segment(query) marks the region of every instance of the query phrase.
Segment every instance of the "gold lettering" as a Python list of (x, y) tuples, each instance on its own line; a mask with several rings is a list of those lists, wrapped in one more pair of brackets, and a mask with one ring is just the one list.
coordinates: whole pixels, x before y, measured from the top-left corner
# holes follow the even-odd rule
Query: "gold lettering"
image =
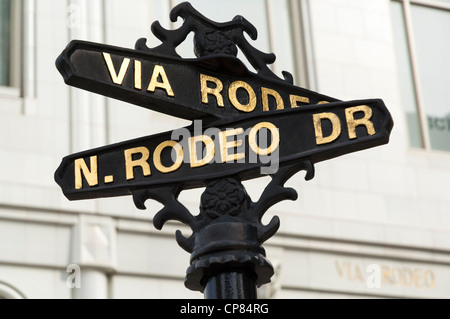
[[(249, 134), (249, 143), (250, 147), (256, 154), (264, 156), (269, 155), (277, 149), (279, 145), (280, 141), (280, 137), (278, 128), (271, 123), (267, 122), (261, 122), (254, 126), (251, 130)], [(257, 142), (257, 135), (258, 131), (263, 128), (267, 128), (266, 129), (270, 130), (272, 137), (272, 141), (271, 145), (264, 149), (260, 148)]]
[(344, 268), (345, 262), (340, 262), (336, 260), (335, 262), (335, 266), (339, 276), (340, 277), (342, 278), (344, 275)]
[[(391, 266), (381, 265), (381, 285), (391, 286), (420, 288), (434, 289), (436, 282), (435, 274), (431, 269), (416, 268), (412, 268), (405, 266)], [(335, 260), (334, 263), (338, 277), (345, 279), (348, 281), (357, 281), (364, 282), (364, 280), (369, 280), (370, 276), (366, 278), (361, 270), (362, 269), (360, 265), (347, 261), (343, 261)]]
[[(178, 142), (170, 140), (171, 141), (166, 141), (160, 144), (155, 150), (153, 155), (153, 159), (155, 167), (162, 173), (169, 173), (178, 170), (182, 164), (184, 156), (182, 146)], [(167, 147), (171, 147), (175, 150), (176, 158), (173, 165), (169, 167), (167, 167), (162, 164), (161, 157), (162, 151)]]
[(399, 270), (398, 268), (394, 266), (391, 271), (391, 276), (392, 284), (394, 285), (398, 285), (400, 280), (400, 275)]
[(381, 269), (382, 277), (382, 284), (389, 283), (390, 281), (390, 272), (388, 267), (383, 265)]
[[(149, 150), (145, 147), (138, 147), (130, 149), (124, 151), (126, 171), (126, 180), (130, 180), (134, 179), (134, 167), (141, 167), (143, 172), (143, 176), (147, 176), (151, 175), (150, 167), (147, 161), (150, 155)], [(133, 155), (141, 153), (141, 157), (139, 159), (135, 160), (132, 159)]]
[(235, 141), (235, 140), (228, 142), (227, 138), (231, 136), (235, 136), (243, 133), (244, 132), (243, 128), (237, 128), (237, 129), (222, 131), (219, 134), (219, 139), (221, 151), (221, 157), (223, 163), (231, 162), (245, 158), (245, 153), (237, 153), (229, 154), (228, 149), (238, 147), (242, 145), (242, 140)]
[[(216, 97), (217, 105), (220, 107), (224, 107), (223, 96), (222, 98), (221, 92), (223, 89), (223, 85), (221, 81), (217, 78), (211, 76), (203, 75), (205, 74), (200, 74), (201, 89), (202, 99), (202, 103), (207, 104), (208, 104), (208, 94), (214, 95)], [(216, 87), (215, 88), (211, 88), (207, 86), (208, 81), (209, 82), (215, 83)]]
[(294, 95), (290, 95), (291, 108), (295, 108), (299, 107), (298, 102), (309, 104), (310, 102), (309, 98), (301, 96)]
[(354, 274), (353, 280), (357, 280), (361, 282), (365, 281), (364, 280), (360, 269), (358, 265), (355, 265)]
[(428, 289), (433, 289), (435, 286), (435, 276), (433, 271), (428, 269), (426, 271), (425, 269), (424, 278), (425, 282)]
[[(147, 91), (154, 92), (156, 88), (160, 88), (165, 90), (167, 95), (173, 97), (174, 93), (171, 86), (165, 71), (164, 67), (160, 65), (155, 65), (150, 83), (148, 88)], [(157, 78), (161, 77), (162, 82), (159, 82)]]
[(274, 90), (263, 87), (261, 89), (262, 96), (263, 110), (264, 111), (269, 111), (269, 101), (268, 97), (269, 95), (275, 98), (277, 106), (277, 110), (284, 109), (284, 104), (283, 100), (278, 92)]
[(352, 273), (351, 270), (352, 270), (351, 266), (352, 266), (351, 262), (347, 262), (346, 271), (347, 269), (347, 280), (350, 281), (351, 281), (352, 277)]
[[(201, 136), (196, 136), (189, 138), (190, 156), (190, 160), (191, 168), (201, 167), (207, 164), (214, 158), (215, 152), (214, 142), (211, 137), (204, 135), (199, 135)], [(204, 143), (205, 147), (205, 154), (202, 159), (198, 159), (197, 154), (197, 146), (198, 142)]]
[(415, 268), (413, 272), (414, 276), (414, 279), (415, 287), (420, 288), (420, 287), (424, 287), (424, 278), (422, 269), (416, 268)]
[(404, 267), (403, 269), (402, 276), (402, 280), (403, 284), (405, 287), (409, 287), (413, 285), (413, 284), (416, 279), (416, 274), (412, 272), (410, 268)]
[[(345, 111), (348, 128), (349, 138), (352, 139), (357, 139), (356, 131), (356, 127), (363, 124), (366, 128), (369, 135), (373, 135), (376, 133), (373, 124), (370, 120), (372, 116), (372, 110), (369, 106), (365, 105), (362, 105), (354, 107), (348, 108)], [(357, 112), (364, 112), (364, 117), (360, 119), (355, 119), (353, 114)]]
[[(245, 112), (252, 112), (255, 108), (257, 103), (256, 96), (254, 91), (246, 82), (240, 81), (235, 81), (230, 85), (229, 90), (229, 98), (234, 107), (239, 110)], [(244, 88), (249, 96), (249, 102), (245, 105), (240, 103), (237, 98), (237, 90), (240, 88)]]
[(108, 68), (112, 80), (114, 84), (122, 85), (125, 76), (128, 69), (130, 63), (130, 59), (128, 58), (124, 58), (121, 65), (119, 72), (119, 74), (117, 74), (110, 54), (105, 52), (103, 52), (103, 56)]
[[(337, 139), (341, 133), (341, 126), (339, 118), (333, 113), (328, 113), (323, 113), (313, 115), (313, 121), (315, 129), (316, 140), (316, 144), (319, 145), (330, 143)], [(323, 137), (322, 124), (322, 119), (326, 119), (330, 121), (332, 125), (332, 133), (327, 137)]]
[(75, 175), (75, 189), (80, 189), (83, 187), (82, 178), (83, 175), (87, 182), (90, 187), (98, 185), (98, 168), (97, 164), (98, 158), (97, 156), (90, 156), (90, 169), (88, 168), (84, 158), (76, 159), (74, 163)]
[(142, 88), (142, 64), (140, 61), (136, 60), (134, 61), (135, 71), (135, 88), (141, 90)]
[(107, 176), (105, 176), (104, 179), (104, 183), (106, 184), (113, 183), (114, 181), (114, 177), (111, 175)]

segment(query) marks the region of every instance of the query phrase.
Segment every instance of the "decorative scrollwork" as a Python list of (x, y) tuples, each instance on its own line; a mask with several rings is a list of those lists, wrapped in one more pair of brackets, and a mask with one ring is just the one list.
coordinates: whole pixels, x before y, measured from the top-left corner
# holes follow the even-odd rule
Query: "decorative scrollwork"
[(243, 17), (239, 15), (235, 16), (232, 21), (224, 23), (217, 23), (205, 17), (193, 8), (191, 4), (187, 2), (183, 2), (172, 9), (170, 16), (171, 21), (174, 22), (180, 17), (184, 20), (183, 25), (179, 28), (175, 30), (165, 30), (157, 20), (151, 26), (152, 33), (163, 43), (154, 48), (148, 48), (146, 44), (146, 39), (142, 38), (137, 41), (135, 46), (136, 50), (146, 51), (157, 54), (168, 55), (177, 58), (181, 58), (175, 49), (187, 38), (190, 32), (195, 32), (194, 41), (194, 52), (197, 57), (210, 57), (216, 55), (224, 55), (236, 57), (239, 48), (259, 75), (293, 84), (293, 77), (289, 72), (283, 71), (284, 80), (280, 78), (271, 71), (268, 65), (274, 63), (277, 57), (272, 53), (268, 54), (260, 51), (251, 45), (244, 35), (244, 31), (253, 40), (257, 40), (257, 29)]
[(176, 235), (178, 243), (182, 248), (191, 253), (195, 250), (195, 236), (204, 228), (214, 223), (229, 221), (252, 225), (257, 232), (255, 240), (260, 244), (275, 234), (279, 227), (279, 219), (276, 215), (268, 225), (263, 225), (261, 220), (266, 211), (272, 206), (283, 200), (297, 200), (297, 193), (294, 189), (284, 187), (285, 182), (296, 173), (301, 170), (306, 170), (305, 180), (311, 180), (314, 176), (314, 167), (309, 160), (281, 167), (274, 175), (257, 202), (253, 202), (248, 195), (238, 177), (209, 181), (201, 199), (200, 214), (196, 216), (192, 215), (186, 207), (178, 201), (178, 196), (181, 191), (178, 187), (169, 187), (160, 189), (156, 191), (145, 190), (133, 192), (133, 196), (136, 206), (140, 209), (146, 209), (144, 204), (147, 199), (153, 199), (163, 204), (164, 208), (157, 213), (153, 220), (155, 227), (160, 230), (169, 219), (179, 221), (189, 226), (193, 232), (192, 236), (186, 238), (178, 231)]
[(258, 201), (252, 202), (238, 176), (206, 182), (206, 188), (201, 198), (200, 214), (196, 216), (192, 215), (186, 207), (178, 201), (178, 195), (182, 190), (176, 186), (163, 188), (156, 191), (144, 190), (133, 193), (135, 203), (138, 208), (145, 209), (145, 200), (152, 198), (163, 204), (164, 208), (157, 213), (153, 220), (155, 227), (160, 230), (169, 219), (179, 221), (187, 225), (192, 229), (191, 237), (185, 237), (178, 229), (176, 233), (176, 240), (181, 247), (191, 254), (191, 265), (188, 269), (185, 284), (189, 289), (202, 291), (202, 279), (207, 273), (209, 265), (213, 264), (217, 267), (231, 267), (238, 265), (242, 267), (249, 267), (256, 273), (258, 286), (270, 282), (270, 278), (273, 274), (273, 269), (270, 263), (266, 258), (262, 243), (274, 235), (279, 228), (280, 221), (277, 215), (265, 226), (262, 222), (262, 217), (270, 207), (283, 200), (297, 200), (297, 193), (294, 189), (283, 187), (287, 180), (300, 170), (306, 170), (305, 180), (311, 180), (314, 176), (314, 167), (309, 160), (281, 167), (272, 177), (272, 180), (266, 187)]

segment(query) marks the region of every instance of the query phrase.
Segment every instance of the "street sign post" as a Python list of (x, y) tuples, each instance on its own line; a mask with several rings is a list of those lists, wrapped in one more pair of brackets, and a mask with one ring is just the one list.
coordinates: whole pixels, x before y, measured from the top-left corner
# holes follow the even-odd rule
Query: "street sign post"
[[(314, 163), (388, 143), (393, 121), (383, 101), (379, 99), (344, 101), (294, 86), (292, 76), (285, 71), (283, 80), (271, 72), (267, 65), (274, 62), (275, 55), (262, 53), (250, 45), (244, 36), (244, 32), (256, 40), (256, 30), (244, 17), (237, 16), (229, 23), (216, 23), (202, 16), (188, 3), (182, 3), (172, 10), (170, 16), (173, 22), (179, 17), (184, 19), (184, 25), (177, 30), (167, 31), (155, 22), (151, 29), (163, 44), (150, 50), (141, 38), (133, 50), (80, 41), (72, 41), (58, 58), (56, 64), (67, 84), (156, 111), (194, 121), (189, 127), (85, 151), (65, 157), (55, 174), (55, 179), (69, 200), (131, 195), (138, 209), (145, 209), (145, 201), (154, 198), (165, 206), (153, 219), (156, 228), (161, 229), (167, 220), (178, 220), (192, 228), (192, 236), (186, 237), (178, 230), (176, 237), (178, 244), (191, 254), (191, 264), (187, 271), (185, 285), (190, 289), (204, 292), (206, 298), (256, 298), (256, 287), (269, 282), (274, 269), (266, 258), (262, 243), (275, 234), (280, 222), (277, 216), (266, 226), (260, 222), (265, 212), (279, 201), (297, 198), (296, 190), (284, 188), (284, 183), (299, 170), (306, 170), (306, 180), (314, 177)], [(181, 191), (199, 187), (206, 187), (200, 201), (200, 214), (191, 214), (177, 199)], [(269, 175), (273, 178), (257, 202), (251, 201), (241, 181)], [(174, 49), (193, 31), (196, 59), (182, 59)], [(236, 58), (238, 46), (258, 73), (250, 72), (242, 61)]]

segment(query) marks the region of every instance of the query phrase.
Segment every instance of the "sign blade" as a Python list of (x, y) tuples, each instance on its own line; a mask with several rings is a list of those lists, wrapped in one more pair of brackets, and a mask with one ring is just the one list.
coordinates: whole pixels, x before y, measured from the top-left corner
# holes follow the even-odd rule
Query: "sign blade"
[(256, 115), (265, 112), (327, 102), (337, 102), (337, 99), (289, 84), (283, 81), (263, 77), (249, 71), (241, 61), (233, 56), (217, 55), (193, 59), (185, 59), (160, 55), (146, 51), (134, 50), (83, 41), (73, 40), (56, 60), (56, 65), (67, 84), (79, 88), (160, 112), (189, 120), (200, 119), (219, 119), (234, 118), (250, 114)]
[[(137, 190), (157, 188), (168, 185), (179, 185), (184, 189), (200, 187), (208, 180), (238, 175), (243, 179), (248, 179), (275, 173), (278, 167), (298, 161), (308, 161), (315, 163), (353, 152), (388, 143), (393, 121), (382, 100), (374, 99), (307, 106), (270, 113), (262, 113), (257, 116), (251, 115), (232, 121), (223, 121), (215, 127), (196, 127), (195, 123), (189, 127), (107, 146), (71, 155), (64, 158), (55, 175), (55, 179), (62, 189), (66, 197), (72, 200), (128, 195)], [(267, 133), (265, 141), (262, 133)]]

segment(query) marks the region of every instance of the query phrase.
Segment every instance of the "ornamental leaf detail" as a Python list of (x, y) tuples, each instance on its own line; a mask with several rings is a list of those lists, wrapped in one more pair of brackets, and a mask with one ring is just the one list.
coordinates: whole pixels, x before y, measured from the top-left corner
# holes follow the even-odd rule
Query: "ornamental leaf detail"
[(216, 180), (209, 184), (201, 198), (201, 209), (212, 218), (217, 218), (223, 215), (227, 214), (234, 216), (238, 214), (242, 203), (244, 199), (244, 192), (242, 188), (235, 179), (228, 178), (226, 179)]

